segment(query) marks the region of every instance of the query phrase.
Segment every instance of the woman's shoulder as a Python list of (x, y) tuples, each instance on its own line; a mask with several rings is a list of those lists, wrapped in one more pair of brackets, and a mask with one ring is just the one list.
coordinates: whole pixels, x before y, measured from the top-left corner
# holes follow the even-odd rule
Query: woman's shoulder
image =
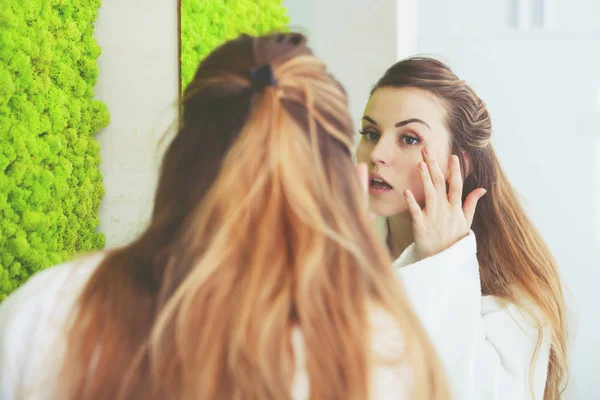
[(535, 353), (537, 347), (541, 346), (541, 352), (547, 352), (551, 342), (551, 330), (549, 324), (544, 319), (539, 309), (533, 302), (525, 297), (519, 297), (517, 303), (494, 296), (483, 296), (481, 312), (483, 324), (487, 340), (495, 344), (497, 349), (507, 348), (506, 353), (516, 359), (520, 354), (529, 366), (531, 359), (531, 355)]
[(39, 329), (40, 324), (51, 323), (60, 319), (58, 316), (65, 314), (61, 311), (71, 308), (91, 275), (105, 255), (99, 252), (86, 255), (69, 262), (42, 270), (34, 275), (23, 285), (13, 293), (0, 304), (0, 338), (4, 343), (12, 337), (20, 337), (25, 331), (41, 331), (46, 329)]
[[(376, 358), (395, 359), (400, 358), (404, 352), (404, 342), (401, 328), (399, 323), (392, 313), (377, 305), (373, 304), (369, 304), (367, 308), (367, 317), (370, 351)], [(292, 335), (292, 342), (294, 347), (297, 351), (297, 360), (300, 361), (300, 367), (303, 363), (305, 350), (305, 345), (302, 333), (301, 328), (294, 328)]]
[[(54, 371), (47, 365), (59, 365), (66, 345), (65, 341), (68, 319), (79, 295), (93, 272), (105, 256), (103, 252), (86, 255), (67, 263), (45, 269), (32, 276), (28, 281), (7, 298), (0, 306), (0, 398), (44, 398), (44, 394), (52, 385)], [(24, 395), (24, 389), (28, 395)]]
[(0, 315), (4, 317), (8, 314), (12, 314), (19, 309), (26, 309), (36, 304), (47, 304), (52, 300), (58, 297), (65, 300), (78, 294), (85, 284), (92, 273), (104, 257), (105, 253), (99, 252), (85, 255), (66, 263), (47, 268), (35, 274), (24, 284), (6, 299), (0, 306)]
[(371, 399), (390, 399), (399, 400), (408, 399), (412, 389), (411, 382), (412, 371), (405, 358), (405, 338), (398, 320), (392, 313), (376, 305), (370, 305), (369, 310), (370, 338), (371, 351), (373, 355), (374, 363), (372, 367)]
[(372, 349), (376, 356), (397, 358), (402, 356), (404, 348), (404, 342), (401, 328), (398, 321), (391, 313), (380, 306), (373, 304), (369, 304), (368, 309), (368, 318), (370, 329), (370, 333)]
[(513, 301), (497, 296), (490, 295), (482, 296), (481, 307), (481, 314), (484, 319), (487, 318), (493, 319), (498, 318), (509, 318), (513, 323), (526, 328), (538, 330), (544, 328), (547, 324), (539, 307), (535, 301), (518, 289), (513, 289), (516, 301)]
[[(370, 303), (367, 308), (367, 321), (369, 325), (369, 347), (367, 351), (372, 355), (373, 364), (371, 374), (371, 399), (390, 399), (398, 400), (407, 399), (410, 391), (410, 370), (408, 365), (402, 362), (402, 356), (404, 352), (404, 342), (401, 328), (396, 318), (388, 311), (377, 305)], [(309, 397), (310, 385), (306, 369), (306, 351), (302, 333), (300, 328), (296, 328), (292, 333), (292, 341), (295, 353), (296, 367), (296, 376), (293, 384), (292, 399), (305, 399)]]

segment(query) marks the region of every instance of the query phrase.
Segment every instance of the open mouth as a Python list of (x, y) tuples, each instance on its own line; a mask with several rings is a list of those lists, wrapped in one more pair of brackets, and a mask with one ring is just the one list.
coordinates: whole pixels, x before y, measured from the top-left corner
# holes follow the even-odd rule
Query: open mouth
[(371, 176), (370, 182), (369, 183), (370, 191), (373, 193), (378, 194), (382, 193), (387, 192), (393, 189), (394, 188), (381, 177), (379, 176)]

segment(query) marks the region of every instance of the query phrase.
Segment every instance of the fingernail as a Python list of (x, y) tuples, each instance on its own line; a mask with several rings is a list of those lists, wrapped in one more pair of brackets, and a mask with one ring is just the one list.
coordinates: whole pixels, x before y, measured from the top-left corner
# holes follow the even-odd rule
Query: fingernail
[(418, 168), (422, 171), (424, 171), (426, 166), (426, 163), (424, 162), (420, 162), (418, 166)]
[(482, 198), (487, 192), (487, 190), (486, 189), (482, 189), (483, 191), (482, 196), (481, 194)]

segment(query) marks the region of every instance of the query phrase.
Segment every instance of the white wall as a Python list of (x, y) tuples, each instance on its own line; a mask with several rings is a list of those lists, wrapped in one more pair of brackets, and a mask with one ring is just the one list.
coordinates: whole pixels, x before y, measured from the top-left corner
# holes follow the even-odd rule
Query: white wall
[(291, 27), (307, 34), (310, 46), (318, 57), (322, 59), (348, 92), (351, 112), (357, 128), (370, 90), (377, 80), (390, 65), (396, 61), (396, 0), (284, 0), (284, 4), (288, 9), (291, 19)]
[(127, 243), (139, 234), (146, 224), (151, 209), (159, 159), (157, 142), (175, 120), (176, 112), (175, 103), (178, 91), (177, 8), (175, 0), (104, 0), (99, 12), (95, 32), (96, 39), (102, 48), (102, 54), (98, 60), (100, 73), (95, 96), (107, 103), (111, 116), (111, 124), (97, 136), (101, 145), (102, 169), (106, 194), (100, 210), (100, 231), (106, 234), (107, 247), (111, 247)]

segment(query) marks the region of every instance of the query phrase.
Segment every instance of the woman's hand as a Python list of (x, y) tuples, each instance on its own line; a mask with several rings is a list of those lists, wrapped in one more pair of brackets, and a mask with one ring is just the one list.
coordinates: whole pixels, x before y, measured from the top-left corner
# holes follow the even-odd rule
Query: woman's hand
[(424, 150), (423, 153), (425, 161), (420, 163), (418, 167), (424, 189), (425, 199), (425, 205), (423, 210), (415, 199), (413, 193), (408, 189), (404, 193), (413, 221), (413, 232), (417, 254), (420, 259), (432, 256), (445, 250), (461, 239), (468, 235), (479, 199), (486, 193), (485, 189), (479, 188), (472, 191), (462, 204), (463, 181), (461, 176), (459, 160), (456, 155), (452, 155), (450, 159), (448, 183), (449, 187), (447, 192), (445, 179), (434, 155)]

